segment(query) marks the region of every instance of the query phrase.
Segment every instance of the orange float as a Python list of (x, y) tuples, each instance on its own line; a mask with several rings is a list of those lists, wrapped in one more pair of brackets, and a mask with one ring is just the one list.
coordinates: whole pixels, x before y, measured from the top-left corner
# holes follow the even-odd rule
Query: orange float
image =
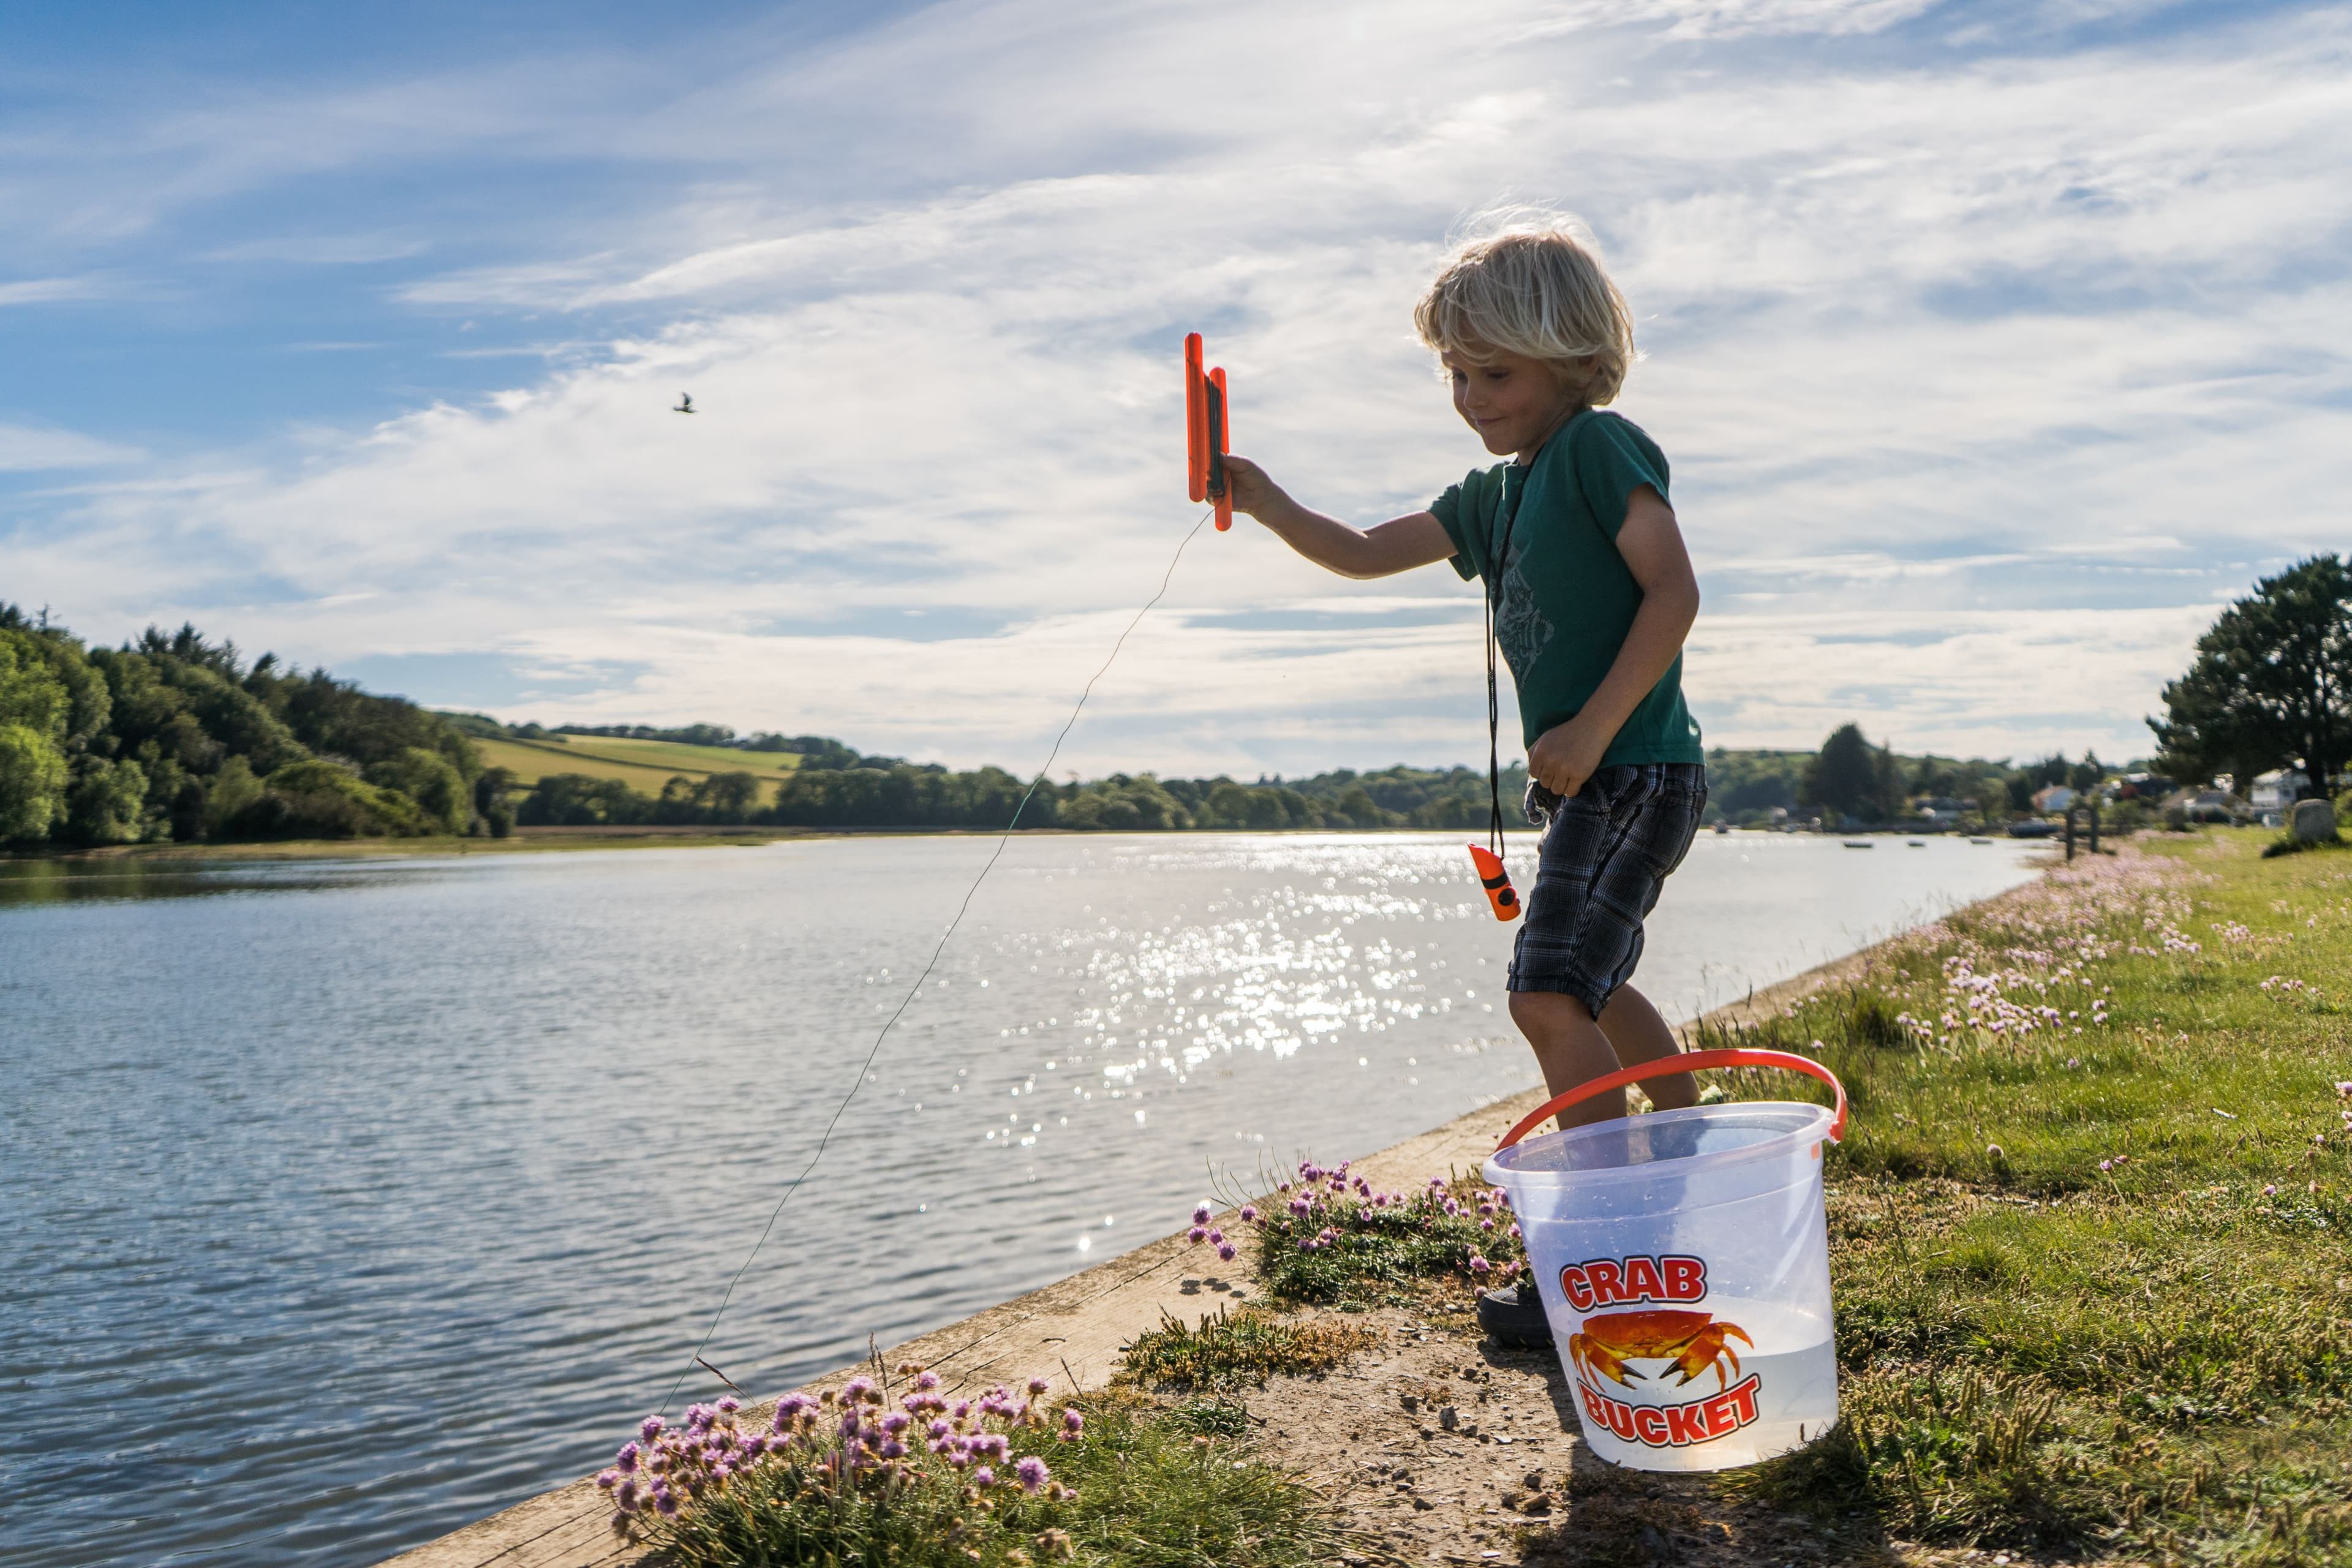
[(1508, 922), (1521, 914), (1520, 905), (1504, 864), (1498, 855), (1481, 846), (1471, 844), (1468, 847), (1481, 884), (1486, 891), (1496, 920)]

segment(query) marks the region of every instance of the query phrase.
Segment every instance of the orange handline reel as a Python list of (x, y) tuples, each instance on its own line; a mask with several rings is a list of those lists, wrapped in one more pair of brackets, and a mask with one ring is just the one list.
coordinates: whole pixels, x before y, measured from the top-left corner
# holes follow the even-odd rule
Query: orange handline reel
[(1230, 530), (1232, 519), (1231, 500), (1223, 471), (1223, 458), (1229, 447), (1226, 376), (1222, 366), (1203, 371), (1203, 346), (1201, 333), (1188, 333), (1184, 342), (1184, 359), (1189, 496), (1193, 502), (1214, 500), (1217, 530)]

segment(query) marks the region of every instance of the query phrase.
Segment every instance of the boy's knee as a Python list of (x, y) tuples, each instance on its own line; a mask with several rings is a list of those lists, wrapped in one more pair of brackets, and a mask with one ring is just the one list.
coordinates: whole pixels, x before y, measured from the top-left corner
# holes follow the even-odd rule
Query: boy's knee
[(1562, 1026), (1588, 1024), (1595, 1021), (1590, 1008), (1582, 1000), (1565, 993), (1547, 991), (1515, 991), (1508, 993), (1508, 1010), (1514, 1025), (1531, 1037)]

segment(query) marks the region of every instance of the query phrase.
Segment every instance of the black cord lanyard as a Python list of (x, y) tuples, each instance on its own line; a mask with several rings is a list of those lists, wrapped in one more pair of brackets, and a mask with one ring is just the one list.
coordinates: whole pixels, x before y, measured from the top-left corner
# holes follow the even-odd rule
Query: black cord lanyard
[(1505, 845), (1504, 817), (1500, 803), (1498, 729), (1499, 718), (1496, 623), (1502, 597), (1502, 579), (1508, 567), (1509, 551), (1519, 500), (1524, 497), (1524, 480), (1518, 497), (1514, 497), (1509, 515), (1504, 521), (1498, 556), (1490, 556), (1490, 570), (1485, 595), (1486, 663), (1490, 752), (1490, 790), (1489, 851), (1500, 858)]

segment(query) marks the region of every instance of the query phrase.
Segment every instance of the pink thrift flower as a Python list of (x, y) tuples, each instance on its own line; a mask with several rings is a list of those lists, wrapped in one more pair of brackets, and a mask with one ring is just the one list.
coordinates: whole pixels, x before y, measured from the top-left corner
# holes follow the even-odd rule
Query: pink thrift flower
[(1023, 1458), (1015, 1468), (1019, 1482), (1025, 1492), (1034, 1493), (1050, 1479), (1050, 1473), (1045, 1462), (1037, 1457), (1031, 1456)]

